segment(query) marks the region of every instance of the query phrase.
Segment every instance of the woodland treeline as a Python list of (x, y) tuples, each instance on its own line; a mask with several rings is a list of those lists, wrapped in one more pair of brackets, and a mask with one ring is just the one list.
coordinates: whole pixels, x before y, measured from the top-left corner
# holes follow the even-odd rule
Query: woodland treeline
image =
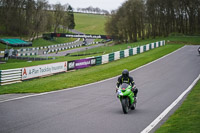
[(142, 39), (151, 37), (162, 36), (167, 36), (171, 33), (176, 33), (185, 34), (189, 35), (200, 34), (200, 0), (128, 0), (117, 10), (112, 12), (110, 17), (109, 17), (105, 27), (106, 32), (110, 35), (117, 36), (120, 42), (135, 42), (138, 38)]
[(71, 6), (67, 4), (65, 5), (61, 5), (60, 3), (53, 5), (48, 4), (48, 1), (44, 0), (0, 0), (0, 33), (1, 35), (14, 36), (28, 36), (31, 38), (33, 38), (44, 32), (50, 32), (52, 31), (57, 32), (58, 28), (67, 29), (74, 29), (75, 26), (74, 17), (73, 11)]
[(97, 7), (94, 7), (90, 6), (86, 8), (77, 8), (77, 12), (86, 13), (100, 14), (102, 14), (109, 15), (109, 11), (102, 9), (101, 9)]

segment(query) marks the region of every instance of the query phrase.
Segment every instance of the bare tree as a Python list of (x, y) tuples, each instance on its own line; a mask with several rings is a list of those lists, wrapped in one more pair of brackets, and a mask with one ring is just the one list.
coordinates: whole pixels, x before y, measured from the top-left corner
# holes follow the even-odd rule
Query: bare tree
[(62, 23), (62, 20), (64, 16), (65, 11), (64, 13), (64, 7), (59, 3), (60, 4), (53, 5), (54, 11), (54, 17), (55, 21), (54, 26), (54, 30), (55, 34), (58, 28)]

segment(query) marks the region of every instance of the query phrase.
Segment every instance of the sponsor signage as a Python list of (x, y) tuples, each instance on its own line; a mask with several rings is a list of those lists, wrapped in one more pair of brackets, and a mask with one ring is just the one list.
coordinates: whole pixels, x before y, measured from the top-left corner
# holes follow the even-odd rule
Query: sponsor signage
[(96, 58), (89, 58), (87, 59), (83, 59), (71, 61), (68, 62), (68, 70), (79, 69), (85, 68), (88, 67), (95, 65), (96, 65)]
[(67, 71), (67, 62), (58, 62), (60, 63), (55, 63), (43, 65), (36, 66), (30, 67), (26, 67), (22, 69), (22, 80), (24, 80), (34, 78), (43, 76), (56, 73)]
[(73, 61), (68, 61), (68, 70), (72, 70), (75, 69), (75, 62)]
[(53, 37), (60, 37), (75, 38), (82, 38), (97, 39), (112, 39), (113, 37), (106, 35), (99, 35), (85, 34), (74, 34), (60, 33), (53, 33), (49, 34), (45, 34), (42, 36), (47, 35)]

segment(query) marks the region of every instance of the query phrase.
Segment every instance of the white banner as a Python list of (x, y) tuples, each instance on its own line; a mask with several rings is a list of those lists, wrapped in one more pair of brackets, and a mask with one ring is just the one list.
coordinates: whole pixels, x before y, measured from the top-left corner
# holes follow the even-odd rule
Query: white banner
[(56, 73), (67, 71), (67, 62), (58, 62), (60, 63), (55, 63), (43, 65), (28, 67), (22, 68), (22, 80), (24, 80), (34, 78), (43, 76), (51, 74)]

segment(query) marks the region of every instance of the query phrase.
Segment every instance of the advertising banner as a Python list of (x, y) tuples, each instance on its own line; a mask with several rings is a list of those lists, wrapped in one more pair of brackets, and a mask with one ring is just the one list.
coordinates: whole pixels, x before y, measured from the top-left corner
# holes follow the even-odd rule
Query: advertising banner
[(26, 80), (29, 79), (43, 76), (52, 74), (62, 72), (67, 71), (67, 62), (61, 62), (57, 63), (53, 63), (51, 64), (41, 65), (35, 66), (22, 68), (22, 80)]
[(83, 38), (98, 39), (111, 39), (115, 38), (107, 35), (101, 35), (87, 34), (75, 34), (61, 33), (51, 33), (49, 34), (43, 34), (43, 38), (47, 37), (45, 36), (52, 37), (60, 37), (75, 38)]
[(73, 61), (68, 61), (68, 70), (67, 68), (68, 71), (71, 70), (75, 69), (75, 62)]
[(71, 61), (68, 62), (68, 70), (79, 69), (85, 68), (88, 67), (95, 65), (96, 65), (96, 58), (89, 58), (87, 59), (83, 59)]

